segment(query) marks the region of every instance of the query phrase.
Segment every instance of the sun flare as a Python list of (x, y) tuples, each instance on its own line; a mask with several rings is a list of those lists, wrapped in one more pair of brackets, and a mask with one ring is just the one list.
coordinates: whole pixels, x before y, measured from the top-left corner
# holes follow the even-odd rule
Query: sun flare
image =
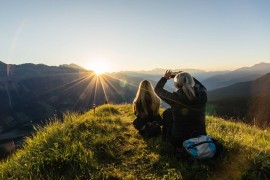
[(110, 69), (109, 64), (105, 62), (94, 62), (89, 65), (89, 69), (94, 71), (95, 73), (95, 74), (99, 75), (109, 71)]

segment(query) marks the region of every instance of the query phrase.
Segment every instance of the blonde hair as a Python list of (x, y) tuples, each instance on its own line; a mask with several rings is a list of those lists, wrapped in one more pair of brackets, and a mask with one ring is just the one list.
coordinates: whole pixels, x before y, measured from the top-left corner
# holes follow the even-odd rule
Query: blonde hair
[[(157, 116), (155, 115), (159, 115), (160, 99), (156, 94), (151, 84), (148, 80), (143, 80), (140, 84), (135, 98), (133, 102), (133, 108), (136, 115), (147, 116), (150, 114), (149, 109), (152, 110), (152, 115)], [(151, 102), (150, 107), (147, 103), (147, 97), (149, 101), (149, 97)]]
[(174, 84), (177, 89), (182, 89), (187, 98), (191, 101), (196, 97), (194, 90), (195, 82), (193, 78), (189, 73), (185, 72), (181, 72), (177, 74), (174, 79)]

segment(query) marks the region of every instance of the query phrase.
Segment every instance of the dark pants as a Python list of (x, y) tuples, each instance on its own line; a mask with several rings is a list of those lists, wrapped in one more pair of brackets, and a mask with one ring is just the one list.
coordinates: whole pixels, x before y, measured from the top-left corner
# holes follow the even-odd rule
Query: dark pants
[(178, 141), (176, 139), (172, 134), (173, 119), (172, 112), (171, 108), (166, 109), (163, 113), (163, 123), (164, 121), (162, 136), (163, 140), (165, 140), (171, 143), (174, 147), (178, 147), (179, 145)]

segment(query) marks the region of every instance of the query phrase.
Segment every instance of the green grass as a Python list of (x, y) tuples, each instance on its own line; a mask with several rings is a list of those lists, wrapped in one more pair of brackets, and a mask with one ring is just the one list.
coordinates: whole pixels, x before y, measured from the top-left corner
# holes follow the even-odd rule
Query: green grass
[(139, 135), (132, 125), (132, 122), (135, 117), (133, 113), (131, 105), (106, 105), (96, 108), (95, 117), (93, 111), (90, 111), (85, 114), (81, 115), (73, 113), (66, 114), (63, 123), (53, 119), (46, 127), (42, 127), (37, 128), (37, 133), (30, 138), (27, 138), (22, 148), (18, 150), (6, 159), (0, 162), (0, 179), (266, 179), (270, 177), (270, 137), (269, 133), (241, 123), (235, 123), (226, 121), (213, 117), (207, 117), (207, 130), (209, 134), (221, 141), (224, 145), (224, 151), (221, 156), (215, 159), (204, 161), (194, 160), (190, 158), (177, 160), (174, 155), (171, 145), (164, 142), (160, 138), (144, 139)]

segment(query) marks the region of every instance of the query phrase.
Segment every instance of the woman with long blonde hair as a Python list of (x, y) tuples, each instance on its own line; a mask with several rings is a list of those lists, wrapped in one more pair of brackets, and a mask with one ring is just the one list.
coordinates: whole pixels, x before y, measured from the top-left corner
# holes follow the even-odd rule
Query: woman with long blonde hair
[(141, 134), (147, 137), (155, 136), (161, 133), (161, 130), (160, 125), (162, 125), (162, 120), (159, 113), (160, 104), (161, 100), (160, 99), (156, 94), (151, 84), (148, 80), (143, 80), (140, 84), (135, 98), (133, 102), (133, 106), (134, 112), (137, 117), (134, 121), (133, 123), (136, 129), (138, 129), (140, 133)]
[(137, 115), (143, 118), (149, 116), (155, 116), (159, 115), (160, 99), (156, 94), (154, 91), (152, 86), (150, 82), (146, 80), (145, 80), (140, 83), (140, 84), (135, 98), (133, 102), (133, 107), (135, 115)]

